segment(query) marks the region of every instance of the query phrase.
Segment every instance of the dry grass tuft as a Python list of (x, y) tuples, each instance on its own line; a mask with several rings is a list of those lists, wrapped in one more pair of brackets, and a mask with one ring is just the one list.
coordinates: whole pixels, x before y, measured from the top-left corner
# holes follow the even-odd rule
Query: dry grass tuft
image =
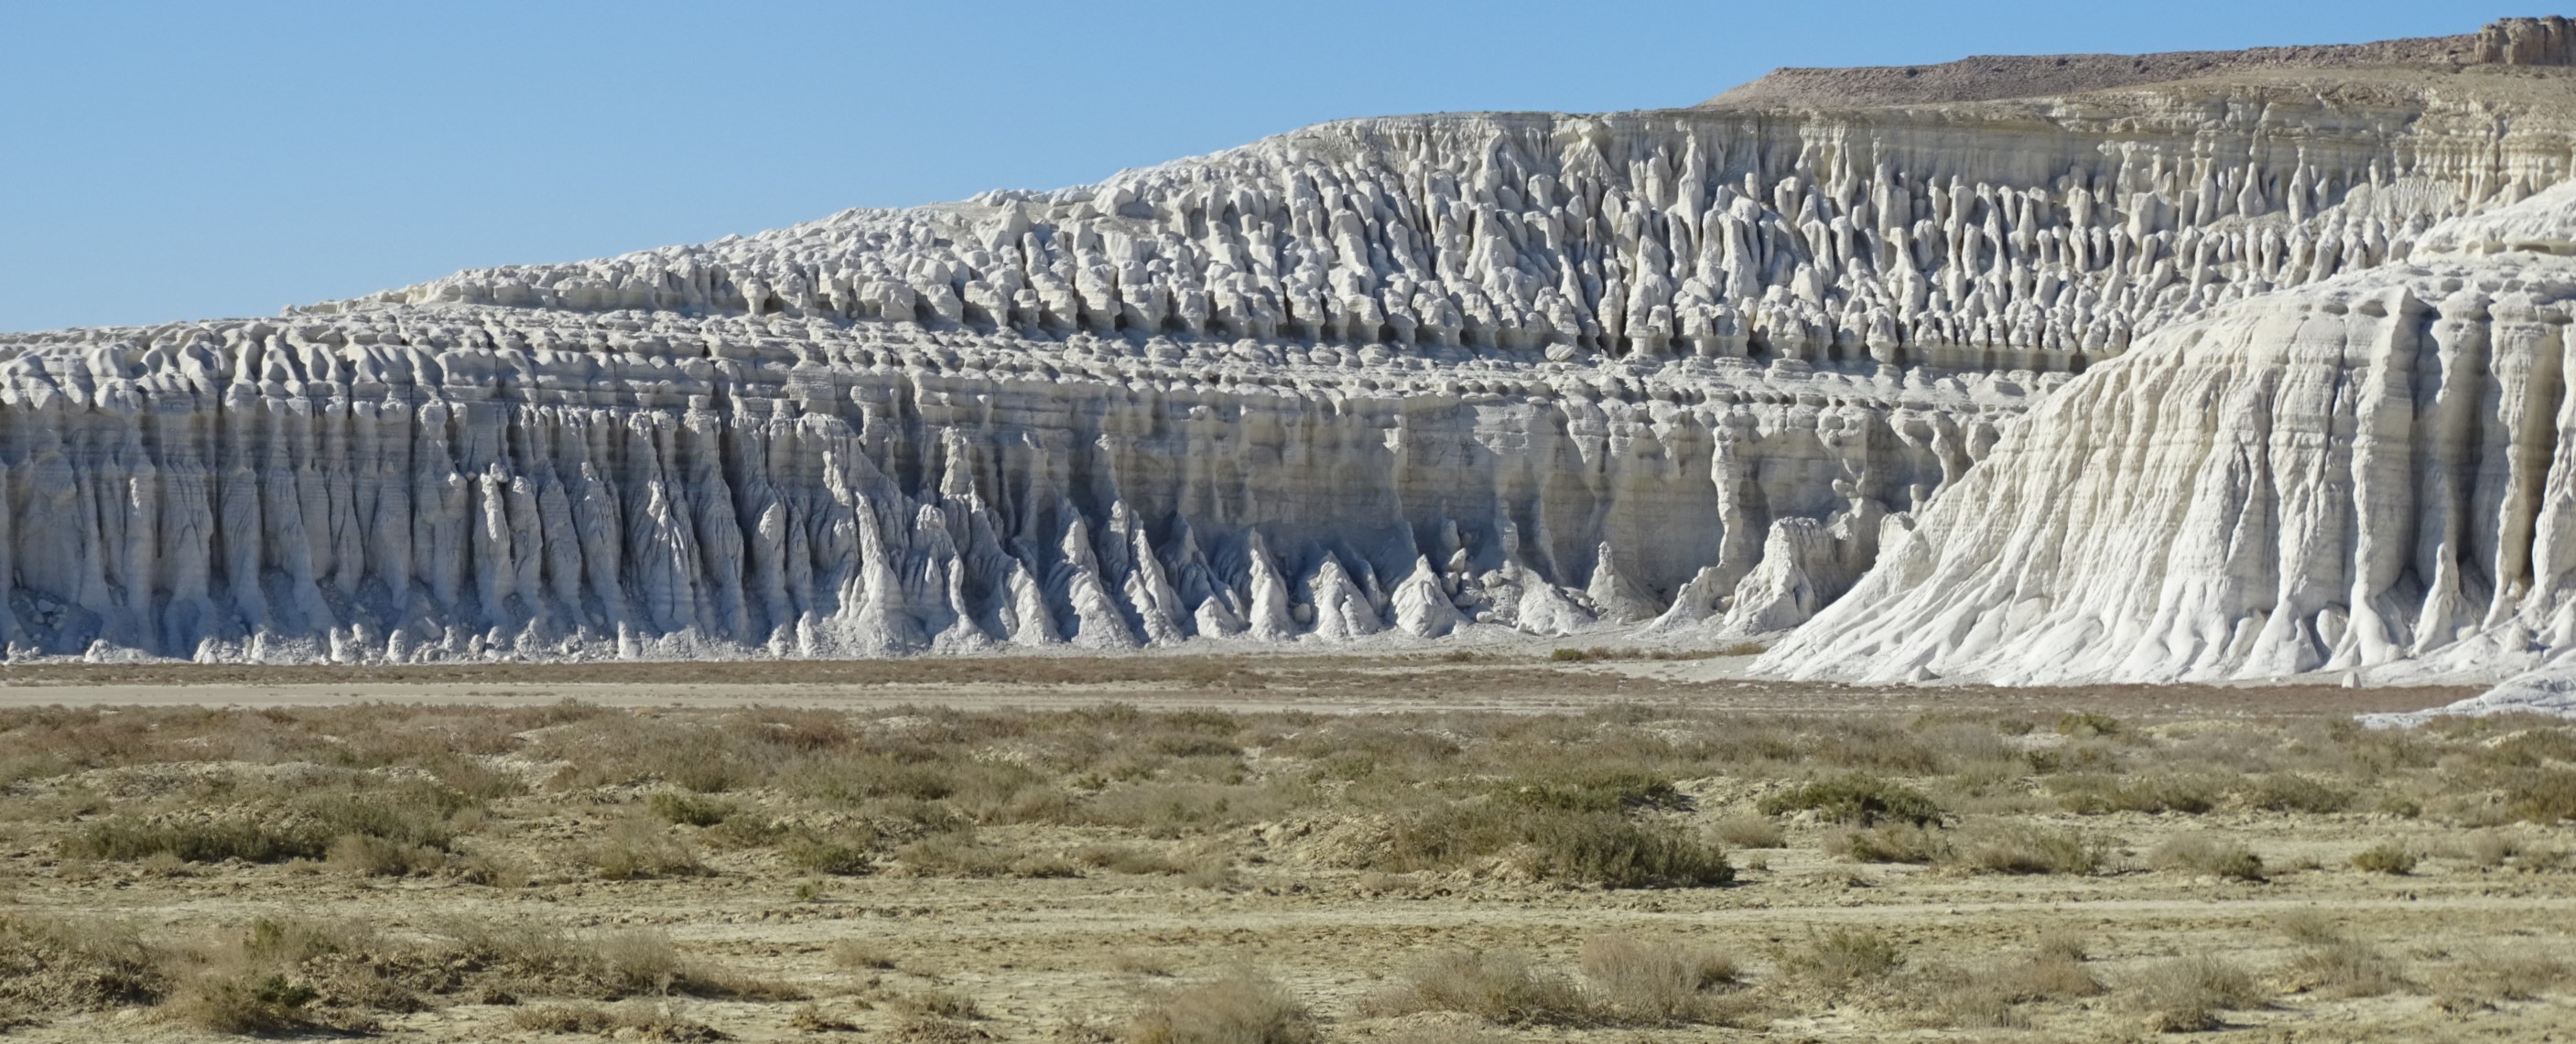
[(691, 846), (685, 841), (672, 835), (663, 825), (650, 819), (634, 818), (621, 821), (612, 827), (606, 838), (587, 853), (587, 860), (598, 876), (605, 880), (622, 881), (691, 876), (705, 873), (705, 867)]
[(935, 989), (903, 996), (895, 1000), (892, 1005), (895, 1010), (911, 1015), (952, 1020), (979, 1020), (986, 1017), (973, 997), (956, 991)]
[(2448, 969), (2445, 996), (2485, 1003), (2534, 1000), (2565, 987), (2576, 972), (2576, 967), (2550, 954), (2523, 951), (2505, 952), (2489, 951), (2473, 955)]
[(1525, 956), (1511, 951), (1459, 951), (1440, 954), (1414, 967), (1398, 981), (1362, 1002), (1361, 1011), (1371, 1016), (1397, 1016), (1423, 1012), (1448, 1011), (1465, 1013), (1504, 1024), (1579, 1024), (1593, 1017), (1593, 1006), (1576, 985), (1560, 975), (1534, 968)]
[(1898, 970), (1905, 960), (1895, 942), (1873, 931), (1838, 926), (1779, 956), (1781, 970), (1816, 987), (1834, 989), (1865, 981), (1882, 979)]
[(1725, 845), (1738, 849), (1778, 849), (1786, 846), (1786, 836), (1781, 826), (1772, 817), (1756, 814), (1739, 814), (1719, 820), (1712, 828), (1712, 835)]
[(2003, 874), (2058, 874), (2084, 876), (2100, 873), (2110, 858), (2111, 845), (2077, 831), (2025, 824), (1982, 823), (1961, 831), (1944, 861), (1972, 871)]
[(1874, 827), (1855, 829), (1838, 829), (1827, 834), (1820, 845), (1826, 854), (1862, 863), (1897, 863), (1928, 864), (1951, 857), (1951, 845), (1942, 831), (1905, 823), (1883, 823)]
[(2265, 867), (2260, 857), (2241, 844), (2216, 841), (2202, 835), (2192, 834), (2171, 838), (2149, 852), (2149, 862), (2159, 869), (2254, 882), (2267, 880)]
[(1215, 981), (1172, 990), (1156, 997), (1132, 1020), (1124, 1039), (1135, 1044), (1310, 1044), (1320, 1038), (1311, 1011), (1277, 982), (1248, 969), (1238, 969)]
[(511, 1023), (516, 1028), (537, 1033), (613, 1036), (618, 1039), (663, 1042), (707, 1042), (731, 1039), (727, 1035), (668, 1006), (632, 1002), (614, 1007), (591, 1004), (557, 1004), (523, 1009), (512, 1014)]
[(1740, 971), (1732, 958), (1712, 950), (1671, 942), (1642, 942), (1622, 936), (1598, 936), (1585, 943), (1580, 960), (1584, 981), (1603, 1006), (1623, 1021), (1648, 1024), (1693, 1023), (1723, 1021), (1739, 1013), (1740, 1006), (1726, 1004), (1716, 989), (1736, 982)]
[(2418, 864), (2418, 857), (2405, 845), (2395, 842), (2383, 842), (2360, 851), (2350, 858), (2350, 865), (2361, 871), (2401, 876), (2412, 873)]
[(829, 950), (830, 959), (836, 967), (849, 971), (876, 970), (890, 970), (897, 967), (897, 959), (879, 944), (855, 939), (843, 939), (833, 943)]
[(2174, 958), (2148, 966), (2130, 978), (2131, 1004), (2146, 1015), (2149, 1028), (2158, 1032), (2197, 1032), (2220, 1027), (2223, 1011), (2252, 1007), (2264, 999), (2253, 976), (2235, 964), (2209, 955)]

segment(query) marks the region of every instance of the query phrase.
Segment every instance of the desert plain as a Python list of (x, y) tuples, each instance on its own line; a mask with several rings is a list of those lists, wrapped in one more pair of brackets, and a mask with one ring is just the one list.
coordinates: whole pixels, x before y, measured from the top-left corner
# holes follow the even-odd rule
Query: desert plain
[(1741, 657), (1569, 649), (1418, 654), (941, 658), (865, 662), (333, 667), (11, 666), (0, 707), (0, 1021), (24, 1041), (217, 1040), (251, 1035), (409, 1040), (1386, 1041), (1631, 1040), (2552, 1040), (2576, 1020), (2576, 725), (2540, 718), (2441, 719), (2416, 728), (2368, 729), (2355, 715), (2439, 706), (2466, 690), (2311, 687), (1842, 687), (1740, 678)]

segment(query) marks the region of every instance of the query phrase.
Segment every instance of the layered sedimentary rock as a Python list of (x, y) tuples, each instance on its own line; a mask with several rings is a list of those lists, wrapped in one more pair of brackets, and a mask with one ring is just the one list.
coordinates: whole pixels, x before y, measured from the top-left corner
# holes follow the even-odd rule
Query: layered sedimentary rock
[(1929, 383), (1827, 373), (1788, 378), (1706, 362), (1580, 369), (1452, 351), (1394, 358), (1321, 346), (1073, 337), (1037, 350), (1017, 338), (800, 320), (448, 308), (47, 335), (0, 368), (0, 458), (8, 462), (3, 564), (16, 578), (8, 639), (25, 651), (338, 657), (756, 651), (835, 656), (1006, 643), (1129, 646), (1203, 636), (1346, 639), (1394, 628), (1429, 637), (1478, 620), (1546, 634), (1658, 612), (1687, 580), (1732, 591), (1773, 518), (1901, 509), (1964, 470), (1995, 434), (1982, 412), (2018, 401), (2000, 379)]
[(2576, 184), (2512, 206), (2443, 224), (2422, 237), (2409, 261), (2222, 308), (2205, 319), (2159, 332), (2038, 408), (1968, 477), (1885, 549), (1875, 573), (1771, 656), (1771, 665), (1794, 674), (1886, 679), (1958, 675), (2009, 681), (2221, 679), (2350, 670), (2381, 676), (2499, 677), (2576, 646), (2576, 400), (2566, 327), (2576, 315)]
[(957, 205), (847, 213), (793, 229), (577, 264), (489, 269), (270, 318), (0, 338), (0, 575), (9, 579), (0, 637), (16, 653), (288, 658), (733, 654), (842, 655), (1056, 643), (1118, 647), (1206, 638), (1335, 641), (1491, 627), (1554, 635), (1614, 622), (1673, 636), (1778, 630), (1804, 621), (1872, 571), (1883, 537), (1967, 474), (2020, 411), (2150, 338), (2290, 286), (2331, 285), (2416, 253), (2439, 222), (2512, 203), (2569, 174), (2563, 78), (2502, 61), (2489, 69), (2376, 69), (2331, 92), (2287, 73), (1964, 104), (1744, 106), (1605, 115), (1483, 114), (1344, 121), (1055, 193), (994, 192)]

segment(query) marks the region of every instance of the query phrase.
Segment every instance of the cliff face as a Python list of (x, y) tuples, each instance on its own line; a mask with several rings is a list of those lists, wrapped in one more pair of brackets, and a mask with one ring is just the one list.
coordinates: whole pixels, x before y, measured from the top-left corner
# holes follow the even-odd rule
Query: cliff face
[(2502, 676), (2576, 642), (2576, 414), (2566, 333), (2576, 302), (2576, 186), (2568, 184), (2516, 205), (2441, 225), (2424, 237), (2408, 261), (2231, 306), (2202, 321), (2165, 330), (2039, 408), (1891, 548), (1876, 573), (1771, 655), (1770, 664), (1791, 674), (1882, 679), (1958, 675), (2013, 681), (2220, 679), (2363, 668), (2379, 675)]
[(1434, 637), (1478, 621), (1544, 634), (1658, 614), (1695, 578), (1680, 621), (1700, 620), (1751, 571), (1773, 519), (1859, 516), (1813, 549), (1814, 567), (1847, 578), (1866, 565), (1878, 520), (1963, 472), (2023, 393), (2007, 381), (1795, 375), (1703, 362), (1575, 368), (1453, 350), (1409, 356), (1304, 344), (1137, 342), (1077, 335), (1038, 352), (1014, 337), (798, 320), (448, 308), (47, 335), (0, 368), (0, 459), (8, 462), (0, 563), (16, 580), (5, 638), (23, 652), (235, 656), (868, 654), (1006, 643), (1127, 646), (1205, 636), (1340, 640), (1389, 630)]
[(1476, 115), (1345, 121), (1056, 193), (992, 193), (959, 205), (848, 214), (763, 235), (571, 265), (487, 269), (274, 318), (0, 338), (0, 574), (10, 578), (4, 638), (17, 653), (369, 658), (477, 655), (858, 655), (1005, 644), (1133, 645), (1203, 638), (1340, 641), (1388, 631), (1430, 637), (1484, 624), (1554, 635), (1613, 620), (1680, 634), (1779, 630), (1807, 619), (1871, 568), (1882, 533), (1962, 478), (2021, 410), (2148, 335), (2280, 288), (2332, 281), (2409, 254), (2440, 220), (2505, 205), (2567, 175), (2570, 136), (2544, 102), (2566, 83), (2475, 74), (2359, 79), (2337, 91), (2257, 78), (2034, 100), (1904, 108), (1711, 109), (1598, 116)]

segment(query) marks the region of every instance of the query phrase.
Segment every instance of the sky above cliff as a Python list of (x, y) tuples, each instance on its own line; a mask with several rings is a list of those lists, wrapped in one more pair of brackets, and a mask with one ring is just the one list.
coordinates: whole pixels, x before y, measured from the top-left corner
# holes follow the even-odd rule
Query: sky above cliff
[(2017, 1), (1950, 6), (1887, 2), (1385, 3), (654, 3), (99, 3), (0, 5), (0, 331), (247, 315), (424, 280), (475, 265), (574, 260), (791, 224), (854, 206), (896, 206), (958, 198), (992, 187), (1054, 188), (1339, 117), (1450, 110), (1606, 110), (1689, 105), (1774, 67), (1938, 62), (1977, 53), (2132, 52), (2342, 42), (2466, 32), (2507, 11), (2451, 0), (2244, 3), (2195, 0), (2118, 7)]

